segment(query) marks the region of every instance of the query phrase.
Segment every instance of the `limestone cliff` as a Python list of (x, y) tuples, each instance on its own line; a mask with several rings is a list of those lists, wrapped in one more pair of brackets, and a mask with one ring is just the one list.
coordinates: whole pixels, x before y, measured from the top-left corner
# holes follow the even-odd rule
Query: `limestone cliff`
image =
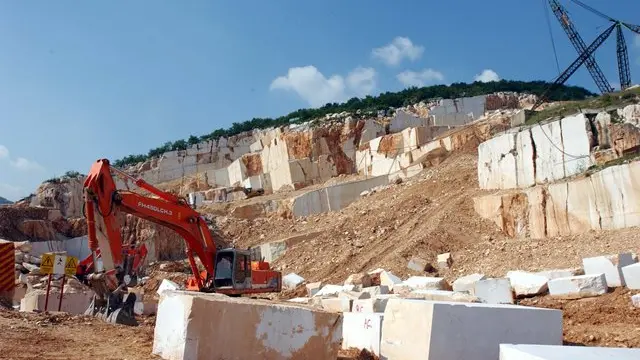
[(62, 177), (64, 178), (55, 179), (45, 182), (39, 186), (31, 200), (30, 206), (38, 206), (50, 208), (59, 209), (63, 216), (67, 218), (78, 218), (83, 216), (82, 209), (83, 198), (82, 193), (84, 177)]

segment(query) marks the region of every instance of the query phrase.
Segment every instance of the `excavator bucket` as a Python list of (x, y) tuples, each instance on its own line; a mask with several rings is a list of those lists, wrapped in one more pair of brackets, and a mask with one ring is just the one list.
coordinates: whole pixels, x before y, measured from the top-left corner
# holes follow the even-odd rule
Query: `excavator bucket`
[(132, 326), (137, 326), (139, 322), (135, 319), (134, 308), (136, 300), (136, 295), (132, 293), (125, 294), (127, 295), (112, 294), (105, 300), (95, 295), (84, 315), (93, 316), (110, 323)]

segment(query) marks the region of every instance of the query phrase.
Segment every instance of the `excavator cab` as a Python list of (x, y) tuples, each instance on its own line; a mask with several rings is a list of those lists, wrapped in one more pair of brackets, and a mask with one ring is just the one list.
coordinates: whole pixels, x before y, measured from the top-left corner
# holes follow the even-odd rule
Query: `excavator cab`
[(218, 292), (223, 292), (251, 288), (251, 277), (250, 254), (234, 249), (225, 249), (217, 252), (215, 262), (214, 289)]
[(251, 252), (247, 250), (242, 250), (231, 248), (219, 250), (216, 252), (213, 285), (214, 292), (237, 296), (247, 293), (277, 292), (281, 291), (281, 273), (276, 271), (271, 270), (268, 263), (263, 261), (253, 261)]

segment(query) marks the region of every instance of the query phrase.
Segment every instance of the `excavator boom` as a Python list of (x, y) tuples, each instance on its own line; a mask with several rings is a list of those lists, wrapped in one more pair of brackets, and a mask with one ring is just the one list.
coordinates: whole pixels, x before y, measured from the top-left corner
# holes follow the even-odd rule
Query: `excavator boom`
[[(206, 220), (183, 199), (155, 187), (141, 179), (136, 179), (112, 167), (107, 159), (100, 159), (94, 163), (84, 183), (85, 206), (88, 229), (89, 248), (91, 252), (90, 259), (85, 259), (86, 265), (91, 264), (94, 272), (86, 276), (96, 295), (88, 311), (92, 315), (99, 315), (111, 321), (132, 324), (134, 296), (130, 294), (124, 299), (125, 289), (131, 282), (131, 273), (139, 268), (141, 256), (136, 249), (131, 247), (124, 249), (117, 214), (121, 211), (172, 229), (185, 240), (186, 253), (193, 275), (187, 283), (187, 289), (206, 292), (217, 292), (233, 295), (268, 292), (279, 292), (281, 288), (281, 273), (269, 269), (268, 263), (251, 261), (249, 252), (232, 249), (217, 250), (216, 245), (210, 233)], [(111, 172), (131, 180), (140, 188), (155, 196), (146, 196), (130, 191), (118, 190)], [(205, 270), (200, 272), (196, 263), (194, 255), (198, 257)]]

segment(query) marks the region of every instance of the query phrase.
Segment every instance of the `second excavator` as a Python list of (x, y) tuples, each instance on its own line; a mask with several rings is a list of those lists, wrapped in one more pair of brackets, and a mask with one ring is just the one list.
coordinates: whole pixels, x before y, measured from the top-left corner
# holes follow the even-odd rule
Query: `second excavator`
[[(91, 272), (84, 275), (96, 294), (86, 313), (114, 323), (137, 325), (134, 314), (135, 294), (127, 291), (128, 287), (136, 285), (137, 270), (140, 265), (140, 254), (135, 249), (142, 249), (146, 256), (146, 247), (123, 246), (119, 223), (116, 214), (121, 211), (172, 229), (184, 239), (187, 257), (193, 274), (187, 282), (187, 290), (220, 293), (233, 296), (281, 291), (282, 277), (280, 272), (271, 270), (269, 262), (252, 259), (250, 251), (231, 248), (218, 249), (210, 232), (205, 218), (190, 206), (185, 199), (159, 189), (141, 179), (137, 179), (111, 166), (107, 159), (99, 159), (93, 165), (84, 183), (85, 215), (87, 219), (89, 248), (91, 252)], [(131, 182), (151, 196), (117, 188), (113, 175)], [(197, 259), (205, 270), (199, 272)]]

